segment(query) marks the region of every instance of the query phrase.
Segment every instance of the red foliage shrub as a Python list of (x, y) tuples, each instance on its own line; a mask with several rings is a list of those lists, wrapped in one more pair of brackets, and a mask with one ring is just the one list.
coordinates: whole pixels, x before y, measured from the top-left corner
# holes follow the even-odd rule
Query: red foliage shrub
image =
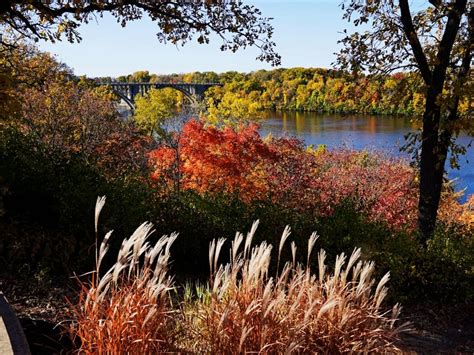
[(275, 164), (267, 164), (268, 181), (270, 193), (270, 197), (273, 201), (281, 203), (289, 207), (298, 209), (302, 208), (307, 209), (311, 203), (317, 200), (319, 193), (315, 188), (317, 172), (320, 170), (320, 164), (316, 155), (306, 151), (301, 141), (293, 138), (272, 138), (267, 143), (275, 153), (277, 157)]
[(416, 221), (417, 191), (415, 183), (415, 175), (413, 170), (403, 161), (389, 158), (379, 154), (344, 150), (337, 150), (325, 153), (320, 157), (323, 166), (317, 177), (317, 189), (321, 191), (319, 203), (326, 208), (323, 212), (331, 212), (334, 206), (348, 198), (355, 202), (357, 207), (368, 214), (370, 219), (374, 221), (383, 221), (392, 226), (398, 228), (405, 227), (414, 228)]
[[(375, 222), (383, 222), (397, 229), (407, 228), (412, 231), (416, 226), (418, 193), (415, 171), (404, 160), (387, 157), (381, 153), (340, 149), (331, 151), (306, 149), (300, 140), (289, 138), (274, 138), (262, 139), (258, 133), (256, 125), (245, 126), (238, 129), (207, 127), (203, 122), (192, 120), (185, 125), (181, 134), (176, 136), (174, 146), (164, 145), (150, 153), (154, 180), (163, 180), (168, 184), (173, 182), (181, 189), (192, 189), (201, 194), (222, 192), (236, 194), (245, 202), (266, 199), (285, 207), (297, 210), (311, 211), (318, 216), (330, 215), (339, 204), (349, 200), (362, 212), (367, 214), (369, 219)], [(454, 208), (459, 205), (454, 198), (446, 198), (444, 203)]]

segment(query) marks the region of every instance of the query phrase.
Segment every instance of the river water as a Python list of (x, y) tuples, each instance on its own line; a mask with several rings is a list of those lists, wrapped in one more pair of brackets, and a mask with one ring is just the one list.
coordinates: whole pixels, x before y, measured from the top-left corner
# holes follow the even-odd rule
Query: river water
[[(268, 112), (267, 117), (261, 123), (261, 132), (264, 136), (270, 133), (275, 136), (294, 136), (304, 141), (308, 145), (316, 145), (323, 144), (330, 148), (340, 147), (344, 146), (358, 150), (365, 149), (383, 151), (393, 155), (409, 158), (408, 154), (399, 150), (405, 143), (404, 135), (411, 131), (416, 130), (416, 126), (407, 118), (395, 116), (342, 115), (294, 112)], [(466, 189), (464, 200), (467, 195), (474, 193), (474, 148), (467, 148), (467, 154), (460, 157), (460, 170), (454, 170), (448, 167), (448, 177), (455, 180), (455, 186), (457, 190)], [(474, 138), (464, 134), (459, 137), (457, 142), (467, 146)]]

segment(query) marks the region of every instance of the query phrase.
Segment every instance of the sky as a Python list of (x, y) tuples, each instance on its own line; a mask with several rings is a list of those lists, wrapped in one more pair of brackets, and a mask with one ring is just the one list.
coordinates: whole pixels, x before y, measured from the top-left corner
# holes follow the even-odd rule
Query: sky
[[(79, 30), (83, 39), (80, 43), (71, 44), (64, 40), (55, 44), (43, 42), (39, 45), (41, 49), (53, 53), (57, 59), (71, 67), (77, 75), (98, 76), (117, 76), (131, 73), (140, 70), (146, 70), (158, 74), (181, 73), (200, 71), (208, 71), (223, 72), (232, 70), (246, 72), (262, 69), (272, 69), (271, 65), (255, 60), (260, 51), (256, 48), (250, 48), (233, 53), (220, 51), (221, 40), (213, 35), (210, 45), (201, 45), (195, 42), (189, 42), (182, 46), (161, 43), (156, 39), (157, 25), (147, 18), (130, 23), (123, 29), (112, 16), (106, 15), (96, 21), (81, 26)], [(339, 48), (337, 41), (342, 38), (342, 30), (351, 26), (341, 18), (343, 13), (339, 6), (341, 0), (248, 0), (244, 2), (254, 5), (260, 9), (264, 17), (271, 17), (275, 31), (273, 39), (276, 43), (276, 50), (282, 57), (282, 67), (330, 67), (335, 58), (334, 54)]]

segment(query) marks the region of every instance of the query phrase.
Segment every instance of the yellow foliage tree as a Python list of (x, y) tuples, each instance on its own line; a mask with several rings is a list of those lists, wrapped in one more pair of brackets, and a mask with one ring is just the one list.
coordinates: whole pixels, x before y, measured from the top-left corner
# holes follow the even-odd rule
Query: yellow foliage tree
[(0, 121), (12, 123), (16, 122), (21, 116), (21, 96), (25, 89), (38, 88), (44, 86), (45, 83), (49, 83), (57, 81), (63, 81), (71, 78), (71, 70), (63, 64), (59, 63), (48, 53), (39, 52), (35, 46), (28, 45), (20, 41), (15, 43), (15, 46), (7, 47), (0, 45)]
[(183, 99), (183, 94), (176, 90), (169, 88), (163, 89), (151, 89), (145, 96), (138, 95), (135, 99), (135, 105), (136, 107), (133, 118), (138, 127), (149, 135), (161, 135), (164, 133), (163, 124), (168, 120), (175, 116), (179, 107), (181, 106)]
[(206, 119), (207, 122), (214, 125), (218, 125), (222, 124), (234, 126), (239, 125), (244, 122), (253, 121), (263, 118), (262, 105), (256, 98), (228, 91), (222, 93), (221, 88), (216, 88), (211, 94), (207, 101), (208, 106), (207, 110)]

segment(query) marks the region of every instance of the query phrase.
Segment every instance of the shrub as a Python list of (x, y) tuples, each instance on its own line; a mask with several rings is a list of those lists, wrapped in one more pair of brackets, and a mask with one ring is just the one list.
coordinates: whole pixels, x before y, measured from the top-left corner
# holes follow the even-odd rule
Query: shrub
[[(355, 209), (366, 216), (369, 221), (388, 225), (394, 231), (415, 231), (417, 222), (418, 182), (416, 172), (406, 161), (389, 157), (381, 153), (340, 149), (333, 150), (305, 148), (301, 141), (293, 138), (261, 138), (255, 125), (219, 128), (205, 125), (203, 121), (191, 120), (184, 125), (182, 132), (174, 136), (174, 146), (162, 145), (150, 153), (149, 159), (152, 170), (152, 179), (162, 186), (168, 186), (179, 192), (192, 190), (203, 196), (224, 194), (233, 195), (248, 204), (267, 200), (279, 206), (303, 213), (310, 211), (314, 217), (330, 216), (340, 205), (350, 201)], [(472, 211), (458, 203), (457, 196), (447, 183), (444, 190), (440, 210), (440, 221), (446, 224), (455, 224), (472, 231)]]
[(261, 139), (257, 130), (258, 126), (253, 124), (238, 130), (228, 127), (220, 129), (213, 127), (205, 127), (202, 121), (191, 120), (185, 124), (181, 133), (175, 136), (176, 143), (174, 147), (163, 146), (150, 153), (150, 162), (154, 170), (152, 178), (156, 180), (163, 180), (169, 184), (179, 184), (179, 189), (194, 190), (201, 194), (212, 193), (222, 193), (237, 194), (245, 201), (257, 198), (263, 198), (268, 191), (265, 181), (265, 175), (262, 169), (266, 159), (271, 159), (272, 153), (270, 149)]
[(176, 143), (174, 147), (162, 146), (150, 153), (150, 161), (153, 171), (152, 178), (166, 185), (172, 185), (180, 190), (193, 190), (202, 195), (209, 194), (234, 194), (247, 203), (258, 201), (269, 200), (278, 205), (301, 212), (312, 211), (314, 216), (323, 216), (332, 214), (336, 206), (349, 199), (355, 202), (354, 206), (360, 211), (367, 214), (370, 220), (385, 223), (396, 229), (414, 229), (416, 224), (417, 191), (414, 171), (406, 162), (386, 157), (376, 153), (358, 152), (346, 150), (323, 151), (306, 149), (299, 140), (286, 138), (274, 138), (262, 139), (258, 133), (256, 125), (237, 128), (219, 128), (207, 126), (201, 121), (191, 120), (185, 124), (181, 133), (175, 136)]

